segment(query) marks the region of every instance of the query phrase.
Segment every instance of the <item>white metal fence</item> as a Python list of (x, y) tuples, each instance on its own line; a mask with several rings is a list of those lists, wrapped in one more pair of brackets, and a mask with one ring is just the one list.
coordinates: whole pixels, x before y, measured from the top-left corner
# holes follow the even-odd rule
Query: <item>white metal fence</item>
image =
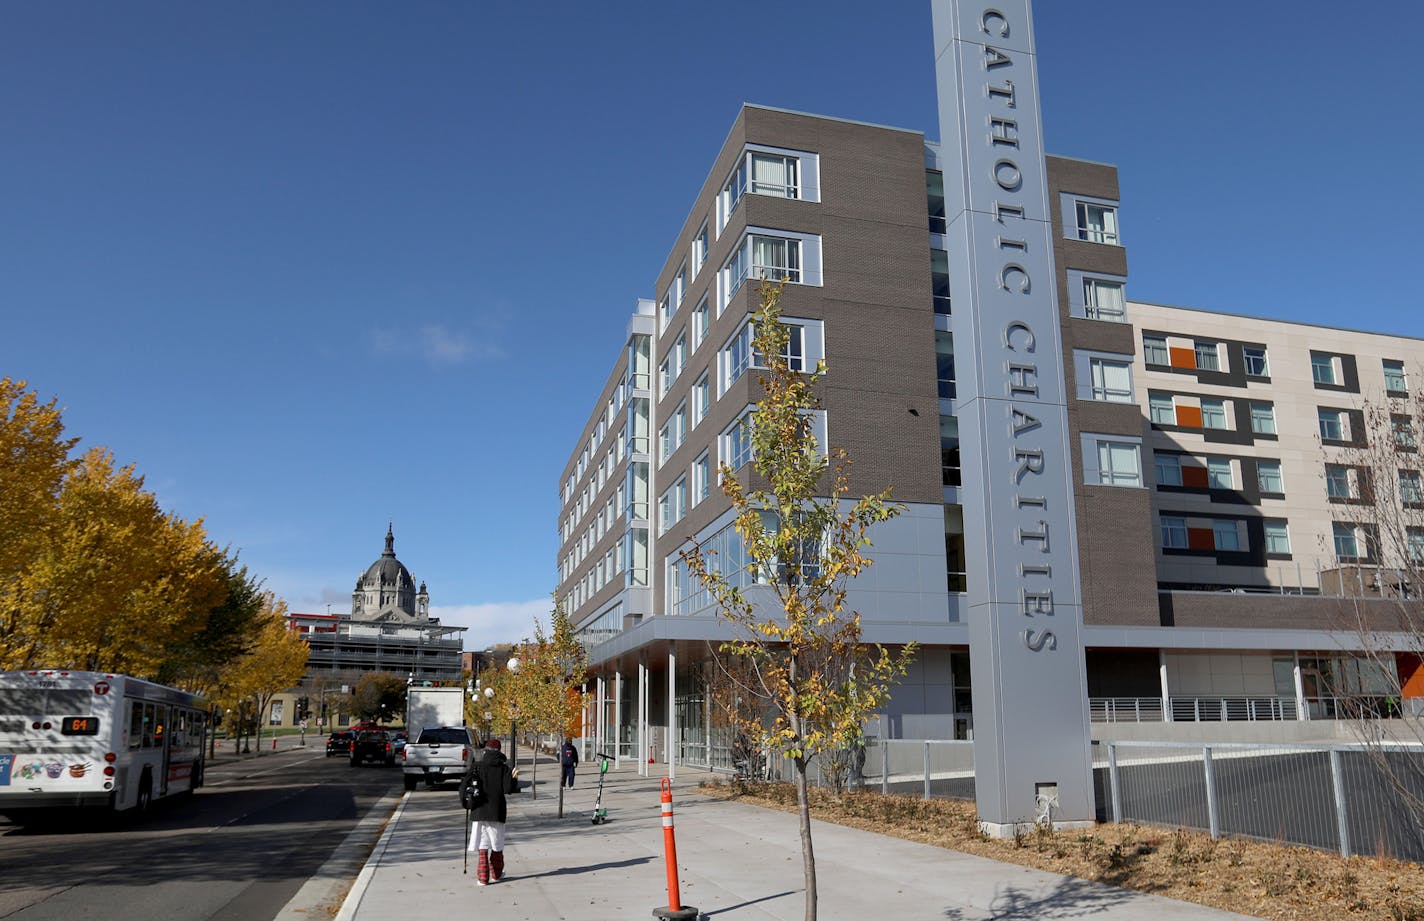
[(1094, 745), (1095, 772), (1100, 804), (1106, 806), (1104, 819), (1200, 829), (1217, 838), (1226, 835), (1277, 841), (1350, 854), (1383, 855), (1417, 861), (1424, 859), (1424, 834), (1417, 805), (1424, 802), (1424, 753), (1416, 746), (1339, 746), (1208, 744), (1105, 741)]

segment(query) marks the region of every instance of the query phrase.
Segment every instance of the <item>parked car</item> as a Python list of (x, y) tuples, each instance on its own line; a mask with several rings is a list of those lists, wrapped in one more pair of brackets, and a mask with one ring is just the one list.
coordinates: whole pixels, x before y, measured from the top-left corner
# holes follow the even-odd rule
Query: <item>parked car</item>
[(347, 731), (338, 731), (330, 734), (326, 743), (326, 757), (350, 753), (354, 733)]
[(364, 730), (356, 733), (350, 748), (350, 765), (359, 766), (369, 761), (374, 761), (388, 766), (394, 764), (394, 755), (391, 743), (387, 732), (383, 730)]
[(394, 734), (391, 740), (392, 750), (394, 757), (398, 760), (402, 758), (402, 753), (404, 748), (408, 742), (408, 732), (404, 730), (400, 730)]

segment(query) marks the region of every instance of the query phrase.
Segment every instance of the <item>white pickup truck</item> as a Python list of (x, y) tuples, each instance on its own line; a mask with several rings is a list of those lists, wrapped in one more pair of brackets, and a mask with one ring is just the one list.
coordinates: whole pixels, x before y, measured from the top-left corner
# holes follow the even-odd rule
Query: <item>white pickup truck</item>
[(407, 743), (402, 752), (404, 790), (411, 791), (423, 779), (428, 787), (433, 787), (445, 781), (457, 782), (462, 775), (475, 747), (469, 729), (459, 726), (438, 726), (421, 729), (417, 737)]

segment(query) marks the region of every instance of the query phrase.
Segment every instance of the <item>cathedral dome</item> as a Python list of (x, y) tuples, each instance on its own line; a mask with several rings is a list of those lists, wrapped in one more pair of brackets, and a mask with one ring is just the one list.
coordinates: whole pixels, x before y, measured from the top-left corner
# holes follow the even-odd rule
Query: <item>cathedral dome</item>
[(372, 563), (358, 580), (353, 595), (353, 616), (362, 619), (384, 618), (385, 614), (393, 614), (402, 619), (418, 617), (416, 585), (409, 571), (395, 556), (394, 547), (393, 526), (388, 526), (384, 550), (379, 558)]

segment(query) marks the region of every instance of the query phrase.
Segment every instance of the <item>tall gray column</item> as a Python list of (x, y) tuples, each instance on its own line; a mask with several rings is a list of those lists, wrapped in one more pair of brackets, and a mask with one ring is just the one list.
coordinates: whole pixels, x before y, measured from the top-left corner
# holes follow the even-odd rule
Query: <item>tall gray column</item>
[(1044, 817), (1057, 825), (1089, 823), (1094, 817), (1070, 447), (1051, 220), (1039, 115), (1035, 49), (1029, 0), (933, 0), (933, 15), (958, 393), (956, 404), (962, 441), (964, 514), (968, 576), (967, 615), (971, 648), (977, 807), (983, 828), (989, 834), (1008, 835), (1019, 825)]
[[(614, 722), (613, 743), (614, 765), (621, 768), (621, 728), (623, 719), (621, 710), (622, 690), (621, 664), (614, 672)], [(603, 751), (607, 751), (606, 747)]]
[(665, 744), (665, 757), (668, 772), (667, 776), (671, 779), (675, 777), (675, 757), (674, 738), (677, 726), (676, 717), (676, 649), (674, 641), (669, 641), (668, 652), (667, 717), (667, 724)]

